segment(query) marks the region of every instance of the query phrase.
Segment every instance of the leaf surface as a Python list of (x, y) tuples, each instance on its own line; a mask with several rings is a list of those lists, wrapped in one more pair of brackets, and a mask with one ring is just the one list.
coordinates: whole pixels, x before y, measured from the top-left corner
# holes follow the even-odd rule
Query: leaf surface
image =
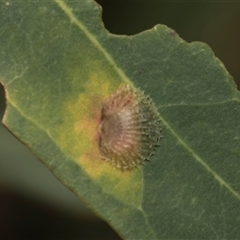
[[(101, 20), (101, 9), (94, 1), (83, 0), (79, 1), (31, 1), (1, 2), (0, 63), (0, 79), (5, 87), (7, 99), (7, 108), (3, 121), (6, 126), (39, 157), (54, 174), (100, 216), (108, 222), (124, 239), (209, 239), (238, 238), (240, 234), (240, 160), (240, 128), (239, 124), (240, 114), (239, 94), (232, 78), (207, 45), (198, 42), (186, 43), (171, 29), (159, 24), (150, 30), (134, 36), (117, 36), (106, 31)], [(139, 88), (151, 97), (159, 111), (162, 124), (162, 134), (161, 145), (149, 163), (137, 170), (126, 172), (121, 172), (99, 158), (97, 134), (102, 102), (122, 84), (128, 84), (135, 88)]]

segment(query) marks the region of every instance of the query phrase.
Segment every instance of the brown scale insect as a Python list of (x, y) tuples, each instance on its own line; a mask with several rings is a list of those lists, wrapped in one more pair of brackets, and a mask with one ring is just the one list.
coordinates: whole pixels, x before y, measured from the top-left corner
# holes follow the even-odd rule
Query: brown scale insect
[(102, 106), (101, 114), (101, 118), (99, 126), (99, 150), (102, 158), (109, 162), (118, 169), (125, 170), (131, 170), (142, 164), (147, 160), (155, 153), (156, 149), (159, 145), (161, 127), (160, 126), (160, 119), (157, 110), (152, 101), (139, 90), (133, 90), (129, 85), (125, 85), (108, 97)]

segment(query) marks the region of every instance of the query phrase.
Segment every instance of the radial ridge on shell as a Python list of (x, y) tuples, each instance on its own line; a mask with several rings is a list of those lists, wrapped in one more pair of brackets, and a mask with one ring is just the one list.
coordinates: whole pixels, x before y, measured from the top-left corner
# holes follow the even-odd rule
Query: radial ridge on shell
[(107, 161), (113, 166), (124, 171), (125, 170), (131, 170), (141, 165), (153, 155), (159, 145), (161, 128), (160, 123), (160, 118), (156, 108), (153, 103), (152, 100), (141, 91), (132, 89), (129, 85), (125, 85), (113, 93), (102, 103), (101, 116), (99, 127), (99, 149), (101, 157)]

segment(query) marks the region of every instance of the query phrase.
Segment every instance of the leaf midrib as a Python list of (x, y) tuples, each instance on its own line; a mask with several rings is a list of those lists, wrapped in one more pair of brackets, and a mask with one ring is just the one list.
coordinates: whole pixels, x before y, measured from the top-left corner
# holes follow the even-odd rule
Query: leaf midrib
[(186, 150), (192, 154), (196, 161), (202, 165), (207, 171), (208, 172), (212, 174), (215, 179), (216, 180), (220, 183), (219, 184), (224, 186), (239, 200), (240, 200), (240, 194), (231, 187), (224, 179), (207, 164), (194, 150), (184, 141), (182, 139), (173, 129), (167, 121), (160, 115), (161, 121), (177, 140)]
[(127, 84), (133, 87), (134, 87), (133, 84), (125, 74), (122, 70), (121, 68), (118, 68), (116, 63), (111, 56), (100, 43), (91, 32), (89, 32), (82, 22), (74, 15), (70, 7), (63, 1), (59, 0), (54, 0), (65, 13), (69, 18), (71, 22), (76, 24), (84, 33), (86, 36), (94, 45), (104, 56), (118, 74)]

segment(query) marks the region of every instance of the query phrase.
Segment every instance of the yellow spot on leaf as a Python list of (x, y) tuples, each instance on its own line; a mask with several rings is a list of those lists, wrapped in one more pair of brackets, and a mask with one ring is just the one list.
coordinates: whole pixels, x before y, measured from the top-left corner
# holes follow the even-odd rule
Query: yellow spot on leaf
[(122, 84), (120, 81), (112, 81), (104, 72), (96, 72), (89, 74), (89, 77), (84, 85), (84, 87), (77, 97), (73, 97), (67, 100), (63, 109), (63, 123), (58, 131), (58, 140), (64, 152), (71, 156), (72, 159), (83, 168), (88, 175), (98, 184), (102, 187), (104, 191), (112, 195), (122, 201), (137, 206), (141, 205), (142, 187), (142, 171), (140, 170), (129, 171), (123, 172), (115, 168), (104, 160), (100, 158), (98, 142), (99, 132), (99, 128), (102, 104), (104, 100)]

